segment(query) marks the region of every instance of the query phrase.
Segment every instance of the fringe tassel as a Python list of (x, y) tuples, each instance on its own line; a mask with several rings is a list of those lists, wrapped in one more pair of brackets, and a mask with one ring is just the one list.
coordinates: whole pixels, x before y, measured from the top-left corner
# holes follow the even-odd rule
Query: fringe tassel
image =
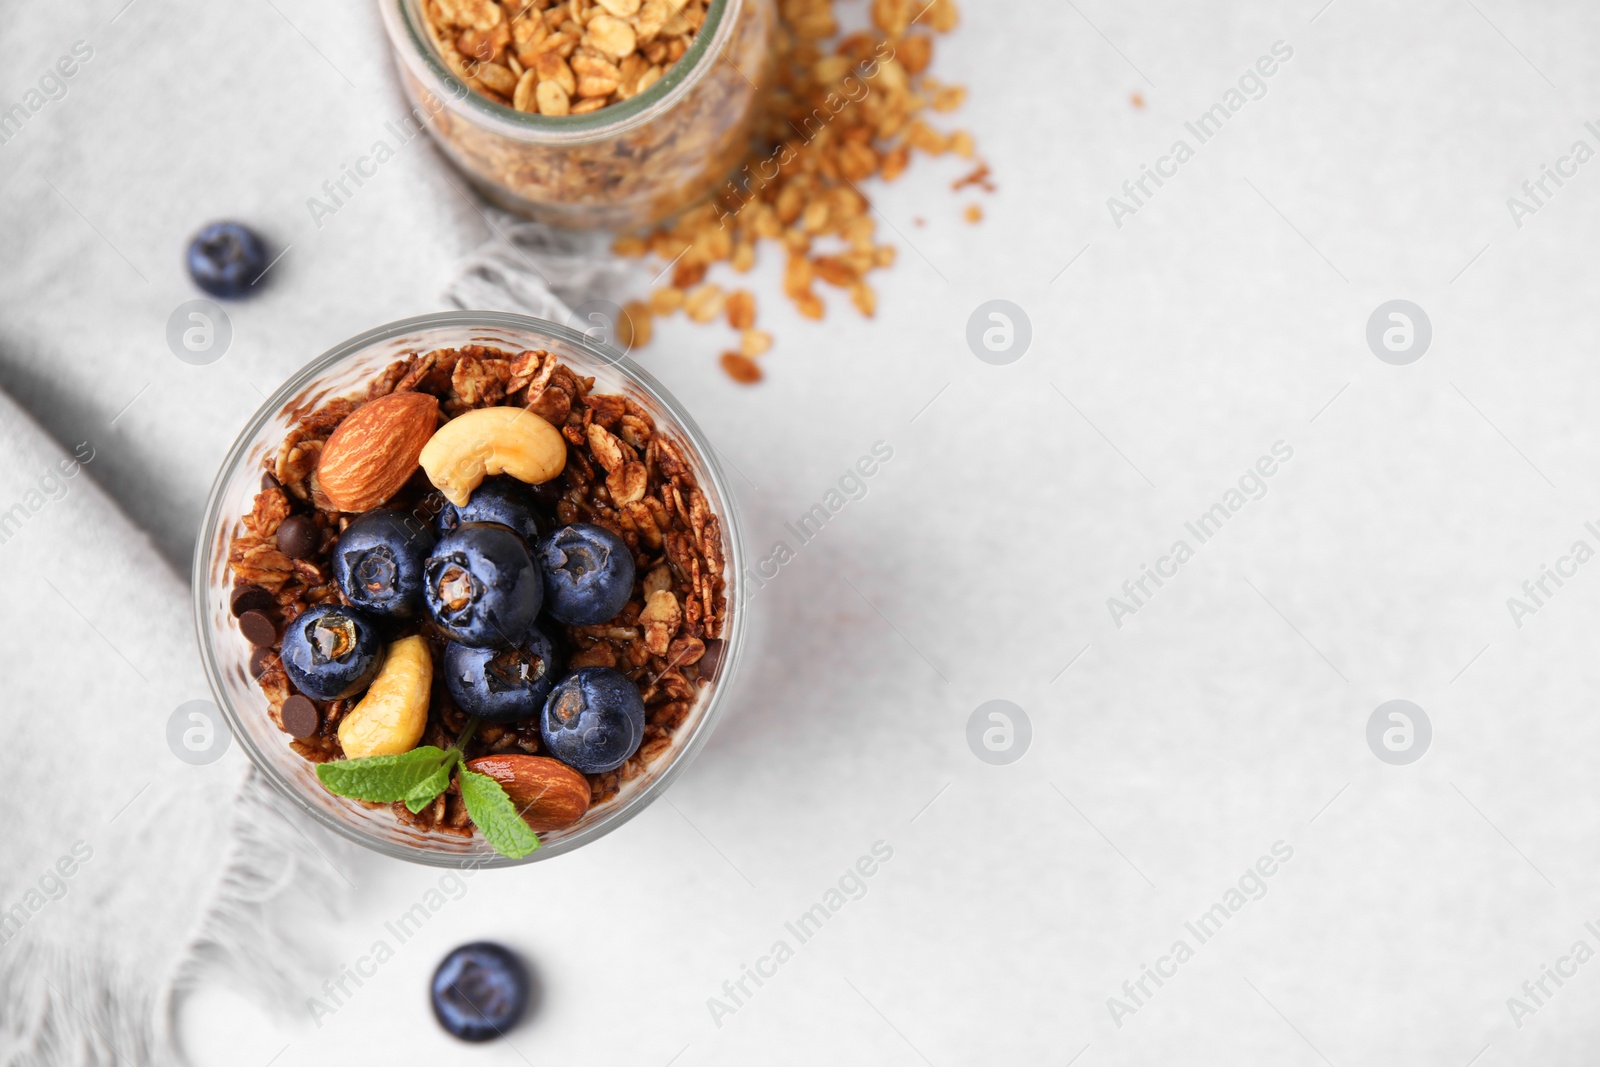
[[(234, 804), (228, 856), (192, 941), (179, 955), (168, 977), (113, 968), (94, 952), (67, 954), (20, 940), (5, 950), (18, 953), (0, 973), (0, 1031), (13, 1046), (0, 1051), (0, 1065), (7, 1067), (129, 1067), (182, 1067), (185, 1060), (174, 1039), (173, 1014), (177, 999), (203, 982), (221, 981), (284, 1016), (300, 1008), (315, 975), (327, 972), (315, 925), (304, 925), (306, 914), (340, 918), (348, 903), (345, 875), (333, 867), (347, 847), (306, 822), (253, 771), (242, 782)], [(292, 913), (278, 906), (287, 887), (294, 889)]]
[(524, 314), (571, 326), (573, 309), (620, 289), (632, 270), (610, 251), (610, 239), (603, 234), (555, 230), (488, 208), (492, 236), (464, 259), (444, 293), (447, 302), (460, 309), (505, 311)]
[[(318, 925), (300, 926), (307, 914), (335, 921), (344, 916), (351, 887), (339, 864), (350, 847), (311, 823), (253, 770), (242, 785), (236, 801), (231, 853), (198, 933), (180, 962), (168, 996), (174, 999), (206, 980), (219, 980), (283, 1015), (303, 1009), (301, 1002), (315, 977), (329, 970)], [(293, 887), (293, 915), (285, 914), (280, 903), (287, 888)], [(171, 1019), (171, 1010), (161, 1012), (162, 1019)]]

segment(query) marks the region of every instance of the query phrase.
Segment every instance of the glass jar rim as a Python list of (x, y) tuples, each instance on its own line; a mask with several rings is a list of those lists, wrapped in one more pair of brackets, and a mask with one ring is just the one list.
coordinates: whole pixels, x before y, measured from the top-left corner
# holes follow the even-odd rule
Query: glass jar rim
[(406, 68), (424, 83), (442, 103), (477, 124), (491, 126), (498, 134), (526, 142), (559, 145), (605, 140), (643, 124), (668, 109), (705, 76), (712, 53), (722, 55), (726, 38), (736, 23), (743, 0), (709, 0), (706, 19), (685, 52), (653, 85), (631, 98), (581, 115), (552, 116), (520, 111), (489, 99), (461, 80), (438, 53), (428, 28), (420, 24), (422, 0), (384, 0), (380, 7), (391, 42)]
[[(724, 711), (745, 643), (742, 532), (729, 481), (714, 448), (687, 411), (663, 385), (628, 356), (596, 342), (570, 327), (525, 315), (485, 311), (447, 311), (401, 319), (370, 329), (330, 348), (285, 380), (248, 420), (223, 459), (207, 498), (191, 572), (194, 618), (203, 671), (224, 718), (255, 769), (277, 790), (324, 828), (390, 857), (429, 866), (473, 869), (515, 866), (550, 858), (591, 843), (627, 823), (657, 799), (704, 747)], [(723, 634), (723, 659), (700, 719), (653, 780), (621, 801), (615, 811), (590, 826), (515, 860), (498, 854), (450, 854), (397, 844), (320, 810), (258, 749), (227, 694), (208, 613), (213, 549), (221, 523), (238, 519), (222, 516), (224, 496), (254, 440), (265, 426), (325, 373), (371, 346), (437, 327), (491, 332), (500, 329), (546, 336), (618, 369), (629, 384), (643, 390), (674, 422), (673, 428), (689, 442), (721, 507), (718, 513), (726, 543), (724, 566), (731, 624)]]

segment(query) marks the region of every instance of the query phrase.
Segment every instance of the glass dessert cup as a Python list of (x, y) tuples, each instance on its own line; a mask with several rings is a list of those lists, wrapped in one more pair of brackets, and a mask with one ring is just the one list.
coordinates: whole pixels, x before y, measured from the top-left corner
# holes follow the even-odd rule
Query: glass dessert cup
[[(549, 858), (593, 841), (628, 821), (659, 796), (705, 744), (727, 704), (726, 693), (743, 646), (742, 549), (733, 498), (710, 445), (683, 407), (652, 377), (626, 357), (560, 325), (513, 314), (466, 311), (425, 315), (380, 326), (330, 349), (287, 380), (252, 417), (229, 450), (208, 498), (196, 549), (192, 579), (197, 637), (208, 682), (235, 738), (266, 780), (323, 826), (392, 858), (443, 867), (503, 867)], [(359, 392), (389, 364), (405, 355), (480, 343), (512, 351), (547, 349), (577, 374), (595, 378), (594, 392), (625, 395), (649, 412), (659, 431), (677, 441), (723, 531), (727, 604), (721, 632), (722, 648), (713, 679), (699, 689), (688, 715), (672, 734), (671, 746), (612, 797), (593, 806), (575, 825), (540, 834), (540, 848), (518, 860), (499, 855), (478, 833), (467, 839), (410, 825), (395, 816), (388, 805), (369, 807), (328, 792), (315, 775), (316, 765), (289, 748), (291, 738), (272, 722), (266, 697), (248, 671), (252, 649), (230, 611), (231, 574), (226, 561), (230, 543), (260, 486), (264, 465), (298, 417), (332, 399)]]

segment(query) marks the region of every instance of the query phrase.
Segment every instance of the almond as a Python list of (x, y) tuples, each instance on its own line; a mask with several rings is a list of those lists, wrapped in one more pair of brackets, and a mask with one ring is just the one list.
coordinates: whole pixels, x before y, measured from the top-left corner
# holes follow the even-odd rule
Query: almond
[(494, 754), (473, 759), (466, 764), (470, 770), (490, 776), (502, 786), (532, 830), (539, 832), (556, 830), (573, 824), (585, 814), (590, 804), (591, 788), (585, 776), (562, 762), (550, 758), (518, 754)]
[(330, 503), (343, 512), (361, 512), (377, 507), (394, 495), (416, 470), (422, 449), (436, 429), (438, 402), (431, 394), (401, 391), (363, 404), (341, 421), (323, 447), (316, 472), (318, 487)]

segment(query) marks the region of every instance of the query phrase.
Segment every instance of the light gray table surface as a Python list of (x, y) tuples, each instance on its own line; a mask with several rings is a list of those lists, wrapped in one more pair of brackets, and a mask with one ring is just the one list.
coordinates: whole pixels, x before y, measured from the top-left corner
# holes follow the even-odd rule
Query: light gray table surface
[[(796, 556), (758, 595), (735, 708), (666, 800), (599, 844), (550, 863), (474, 878), (329, 1018), (275, 1017), (219, 987), (184, 1004), (180, 1028), (197, 1064), (453, 1063), (452, 1047), (427, 1016), (426, 976), (455, 942), (502, 937), (533, 959), (545, 990), (535, 1019), (474, 1061), (659, 1064), (984, 1063), (1580, 1064), (1593, 1062), (1600, 963), (1562, 963), (1579, 940), (1600, 951), (1600, 790), (1594, 783), (1600, 562), (1561, 564), (1600, 513), (1595, 239), (1600, 232), (1600, 162), (1561, 164), (1579, 140), (1600, 151), (1600, 9), (1568, 0), (1527, 6), (1488, 0), (964, 4), (964, 25), (937, 49), (937, 76), (970, 88), (957, 122), (975, 133), (999, 191), (951, 193), (960, 160), (920, 161), (902, 181), (867, 189), (901, 262), (878, 278), (879, 315), (866, 323), (836, 297), (824, 322), (801, 321), (781, 298), (777, 257), (767, 254), (752, 281), (778, 342), (761, 388), (736, 387), (715, 366), (731, 335), (675, 322), (642, 355), (733, 463), (752, 556), (787, 540)], [(319, 230), (304, 203), (404, 110), (373, 7), (278, 0), (222, 5), (95, 2), (16, 7), (1, 26), (0, 108), (17, 100), (80, 39), (94, 56), (0, 151), (0, 378), (60, 439), (96, 442), (95, 476), (181, 569), (219, 456), (266, 393), (317, 352), (372, 325), (437, 308), (451, 268), (488, 230), (430, 145), (413, 143)], [(192, 293), (179, 255), (197, 224), (224, 215), (254, 221), (286, 252), (259, 298), (230, 307), (235, 341), (219, 363), (188, 367), (166, 350), (166, 317)], [(359, 899), (329, 950), (352, 967), (441, 873), (342, 854)], [(1016, 363), (989, 366), (968, 349), (968, 316), (989, 299), (1012, 301), (1031, 321), (1032, 345)], [(1033, 736), (1020, 761), (991, 767), (968, 748), (968, 717), (995, 698), (1024, 708)], [(1368, 748), (1368, 718), (1393, 698), (1425, 709), (1432, 741), (1418, 762), (1391, 766)], [(1420, 360), (1391, 366), (1368, 349), (1368, 317), (1395, 298), (1423, 308), (1433, 336)], [(786, 530), (880, 440), (894, 455), (807, 545)], [(1204, 544), (1186, 529), (1279, 442), (1293, 454)], [(1205, 144), (1188, 129), (1278, 42), (1293, 52)], [(887, 859), (803, 944), (788, 928), (880, 842)], [(1182, 138), (1195, 152), (1117, 225), (1106, 202)], [(1120, 621), (1107, 604), (1183, 538), (1195, 553)], [(1519, 620), (1507, 605), (1547, 564), (1570, 573)], [(1527, 213), (1507, 205), (1546, 164), (1568, 170)], [(723, 989), (758, 964), (772, 975), (735, 1002)], [(1229, 919), (1203, 942), (1188, 926), (1221, 902)], [(1529, 999), (1547, 964), (1571, 974)], [(1182, 939), (1193, 957), (1161, 964)]]

